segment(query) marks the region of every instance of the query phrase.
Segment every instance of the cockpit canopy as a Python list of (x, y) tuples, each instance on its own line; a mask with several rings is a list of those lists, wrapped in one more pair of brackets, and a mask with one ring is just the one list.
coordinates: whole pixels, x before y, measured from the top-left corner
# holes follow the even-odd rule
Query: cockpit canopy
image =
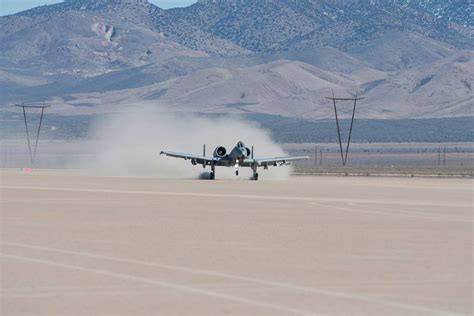
[(240, 148), (245, 148), (245, 144), (241, 141), (240, 140), (237, 144), (237, 147)]

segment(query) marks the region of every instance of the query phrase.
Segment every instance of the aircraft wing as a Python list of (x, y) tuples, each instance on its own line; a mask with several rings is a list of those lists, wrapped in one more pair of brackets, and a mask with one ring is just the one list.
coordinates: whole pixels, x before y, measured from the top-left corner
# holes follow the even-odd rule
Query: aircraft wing
[(185, 160), (191, 160), (193, 164), (203, 164), (207, 165), (212, 163), (218, 161), (218, 159), (213, 157), (208, 157), (185, 153), (173, 152), (166, 151), (162, 151), (161, 150), (160, 155), (164, 155), (177, 158), (181, 158)]
[(242, 164), (242, 166), (245, 166), (252, 167), (256, 162), (257, 166), (275, 166), (285, 164), (287, 164), (292, 161), (299, 160), (309, 159), (309, 157), (307, 156), (299, 156), (295, 157), (283, 157), (265, 158), (249, 159), (245, 159)]

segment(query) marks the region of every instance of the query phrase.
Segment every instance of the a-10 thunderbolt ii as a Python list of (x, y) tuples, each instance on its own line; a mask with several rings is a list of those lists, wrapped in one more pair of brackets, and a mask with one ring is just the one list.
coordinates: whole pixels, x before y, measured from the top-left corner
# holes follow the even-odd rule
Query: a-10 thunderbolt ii
[(211, 167), (210, 177), (211, 181), (215, 179), (215, 166), (236, 167), (235, 175), (238, 176), (238, 167), (247, 167), (252, 168), (254, 180), (258, 180), (258, 176), (257, 168), (262, 167), (267, 170), (269, 166), (276, 166), (289, 165), (291, 161), (305, 159), (309, 159), (309, 156), (291, 157), (256, 158), (254, 158), (253, 152), (253, 145), (251, 150), (241, 141), (239, 141), (233, 149), (228, 154), (225, 147), (221, 146), (216, 147), (212, 157), (206, 157), (205, 144), (203, 147), (203, 154), (202, 156), (191, 154), (165, 151), (161, 151), (159, 155), (163, 155), (190, 160), (193, 165), (201, 165), (205, 169), (207, 165)]

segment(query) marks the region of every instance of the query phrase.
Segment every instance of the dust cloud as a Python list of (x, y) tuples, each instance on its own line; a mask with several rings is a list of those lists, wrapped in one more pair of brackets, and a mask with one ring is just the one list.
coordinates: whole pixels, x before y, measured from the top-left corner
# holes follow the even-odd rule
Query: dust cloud
[[(187, 114), (171, 114), (159, 112), (147, 107), (125, 113), (113, 115), (98, 121), (93, 129), (93, 133), (98, 145), (94, 150), (95, 154), (93, 159), (82, 164), (81, 169), (86, 169), (100, 175), (175, 178), (207, 178), (210, 168), (203, 169), (201, 165), (193, 166), (190, 161), (158, 155), (161, 150), (189, 153), (201, 155), (203, 144), (206, 143), (206, 156), (212, 156), (215, 147), (224, 146), (229, 152), (240, 139), (249, 147), (254, 146), (256, 158), (272, 157), (285, 155), (282, 149), (273, 141), (268, 133), (257, 125), (232, 117), (211, 118)], [(226, 167), (216, 167), (216, 179), (249, 179), (252, 173), (250, 168), (239, 168), (239, 176), (235, 177), (235, 169)], [(290, 173), (290, 166), (271, 167), (267, 170), (259, 168), (259, 175), (261, 179), (286, 179)]]

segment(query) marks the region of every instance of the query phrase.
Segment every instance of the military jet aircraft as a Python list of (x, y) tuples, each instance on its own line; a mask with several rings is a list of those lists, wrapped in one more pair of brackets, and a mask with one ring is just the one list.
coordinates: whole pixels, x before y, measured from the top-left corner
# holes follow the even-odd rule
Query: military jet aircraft
[(161, 151), (159, 155), (163, 155), (190, 160), (193, 165), (201, 165), (205, 169), (207, 165), (211, 167), (210, 177), (211, 181), (215, 179), (215, 166), (236, 167), (235, 175), (238, 176), (238, 167), (250, 167), (253, 171), (253, 179), (258, 180), (258, 176), (257, 168), (262, 167), (267, 170), (269, 166), (276, 166), (289, 165), (290, 161), (306, 159), (310, 159), (308, 156), (292, 157), (257, 158), (254, 158), (253, 145), (251, 150), (241, 141), (239, 141), (233, 149), (228, 154), (225, 147), (221, 146), (216, 147), (211, 158), (206, 156), (205, 145), (203, 147), (203, 152), (202, 156), (191, 154), (165, 151)]

